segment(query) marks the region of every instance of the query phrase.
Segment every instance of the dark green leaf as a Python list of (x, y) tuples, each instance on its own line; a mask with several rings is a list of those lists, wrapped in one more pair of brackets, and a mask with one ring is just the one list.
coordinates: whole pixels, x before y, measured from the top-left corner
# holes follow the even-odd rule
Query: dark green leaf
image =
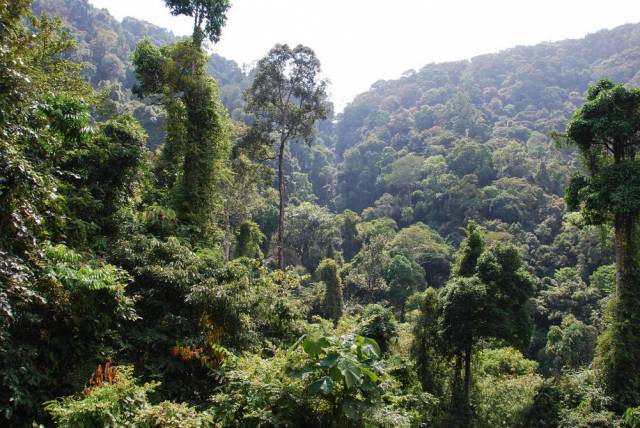
[(325, 395), (329, 395), (333, 390), (334, 382), (330, 377), (325, 376), (315, 381), (308, 386), (308, 391), (312, 394), (317, 394), (320, 392)]

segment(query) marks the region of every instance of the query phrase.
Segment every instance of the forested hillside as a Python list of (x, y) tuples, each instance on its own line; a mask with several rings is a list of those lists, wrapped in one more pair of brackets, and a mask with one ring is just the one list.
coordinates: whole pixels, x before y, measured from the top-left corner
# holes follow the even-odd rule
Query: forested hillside
[(601, 31), (579, 39), (520, 47), (459, 62), (431, 64), (391, 81), (379, 81), (335, 115), (312, 47), (277, 45), (249, 70), (208, 51), (223, 35), (230, 3), (226, 0), (165, 0), (171, 13), (194, 18), (194, 34), (183, 38), (133, 17), (119, 21), (84, 0), (0, 0), (0, 410), (7, 426), (118, 427), (580, 427), (640, 427), (640, 247), (640, 165), (636, 157), (640, 122), (640, 45), (640, 23)]
[[(114, 18), (104, 9), (97, 9), (85, 0), (35, 0), (32, 7), (33, 13), (39, 16), (43, 13), (61, 18), (65, 29), (77, 42), (77, 46), (70, 53), (70, 59), (85, 64), (83, 75), (95, 88), (107, 90), (108, 95), (105, 108), (115, 109), (120, 112), (131, 111), (144, 127), (149, 135), (147, 143), (153, 149), (164, 142), (164, 112), (151, 101), (143, 102), (135, 97), (131, 91), (137, 82), (131, 60), (137, 43), (145, 37), (158, 46), (171, 44), (179, 40), (171, 32), (144, 21), (129, 17), (120, 22)], [(216, 78), (220, 87), (220, 96), (231, 117), (238, 119), (243, 119), (242, 93), (250, 83), (247, 76), (236, 63), (213, 54), (207, 64), (207, 71)]]

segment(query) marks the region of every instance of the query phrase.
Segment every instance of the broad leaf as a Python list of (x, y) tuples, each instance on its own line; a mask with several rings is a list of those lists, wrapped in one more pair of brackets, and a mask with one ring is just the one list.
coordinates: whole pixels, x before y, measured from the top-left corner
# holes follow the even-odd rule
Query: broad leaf
[(322, 336), (320, 337), (313, 337), (307, 336), (302, 342), (303, 349), (309, 356), (316, 357), (324, 351), (322, 350), (329, 348), (331, 344), (327, 338)]
[(330, 354), (324, 358), (319, 361), (319, 366), (323, 368), (328, 368), (333, 367), (337, 363), (339, 356), (338, 354)]
[(346, 387), (349, 389), (362, 383), (362, 371), (360, 367), (352, 361), (344, 359), (340, 361), (337, 366), (343, 376)]
[(329, 377), (325, 376), (315, 381), (308, 386), (308, 391), (313, 394), (317, 394), (320, 392), (325, 395), (329, 395), (332, 391), (334, 386), (334, 381)]
[(363, 366), (362, 371), (364, 374), (368, 379), (370, 381), (374, 383), (378, 381), (378, 377), (379, 378), (377, 374), (371, 370)]
[(379, 346), (375, 340), (370, 338), (364, 338), (364, 342), (361, 346), (361, 353), (368, 359), (379, 359), (381, 355), (381, 351)]

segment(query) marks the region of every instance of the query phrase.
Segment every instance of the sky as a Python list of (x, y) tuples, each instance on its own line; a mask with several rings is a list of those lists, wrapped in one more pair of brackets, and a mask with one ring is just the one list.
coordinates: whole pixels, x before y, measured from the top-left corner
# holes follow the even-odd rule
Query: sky
[[(640, 2), (635, 0), (353, 0), (233, 0), (220, 42), (211, 48), (217, 53), (240, 64), (249, 66), (262, 57), (275, 43), (303, 44), (313, 48), (322, 64), (323, 76), (330, 81), (331, 96), (338, 112), (358, 94), (363, 92), (380, 79), (396, 79), (410, 69), (418, 70), (428, 63), (468, 59), (477, 55), (496, 52), (514, 46), (581, 37), (605, 28), (612, 28), (622, 24), (640, 22)], [(162, 0), (88, 0), (95, 6), (105, 8), (119, 20), (129, 15), (172, 30), (176, 35), (191, 35), (192, 21), (187, 17), (172, 17)]]

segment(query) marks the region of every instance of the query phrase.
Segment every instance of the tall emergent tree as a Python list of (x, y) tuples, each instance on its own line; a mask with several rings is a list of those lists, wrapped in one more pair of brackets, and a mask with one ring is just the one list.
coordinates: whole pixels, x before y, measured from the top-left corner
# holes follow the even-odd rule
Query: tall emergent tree
[(255, 116), (254, 130), (260, 134), (264, 141), (277, 146), (279, 190), (279, 218), (277, 259), (279, 268), (284, 270), (284, 223), (285, 201), (284, 159), (287, 143), (294, 140), (302, 140), (309, 144), (313, 141), (316, 121), (325, 119), (328, 111), (326, 88), (328, 82), (319, 78), (320, 62), (310, 48), (300, 45), (292, 49), (287, 45), (278, 44), (257, 64), (255, 80), (246, 93), (247, 111)]
[(226, 13), (230, 5), (229, 0), (165, 0), (173, 15), (194, 16), (194, 29), (192, 40), (186, 40), (159, 49), (145, 39), (139, 43), (132, 58), (139, 84), (133, 91), (141, 97), (154, 97), (161, 102), (167, 113), (166, 127), (167, 137), (157, 171), (159, 183), (169, 191), (170, 201), (182, 222), (196, 228), (198, 235), (207, 240), (213, 236), (215, 215), (221, 205), (218, 186), (228, 174), (227, 164), (230, 148), (226, 112), (220, 103), (216, 81), (206, 75), (205, 69), (207, 57), (201, 46), (205, 38), (217, 43), (226, 19)]
[(608, 391), (623, 408), (640, 405), (640, 168), (638, 150), (640, 146), (640, 88), (629, 89), (606, 80), (601, 80), (589, 88), (586, 103), (575, 112), (567, 127), (566, 140), (579, 148), (584, 160), (584, 174), (578, 173), (571, 180), (567, 193), (567, 204), (572, 209), (580, 209), (586, 222), (590, 224), (613, 223), (615, 231), (616, 274), (616, 295), (611, 307), (612, 311), (607, 330), (600, 340), (598, 354)]
[(164, 0), (173, 15), (184, 15), (194, 17), (194, 26), (192, 38), (194, 43), (197, 47), (201, 46), (203, 40), (206, 38), (215, 43), (219, 42), (222, 28), (226, 21), (226, 13), (230, 6), (230, 0)]

